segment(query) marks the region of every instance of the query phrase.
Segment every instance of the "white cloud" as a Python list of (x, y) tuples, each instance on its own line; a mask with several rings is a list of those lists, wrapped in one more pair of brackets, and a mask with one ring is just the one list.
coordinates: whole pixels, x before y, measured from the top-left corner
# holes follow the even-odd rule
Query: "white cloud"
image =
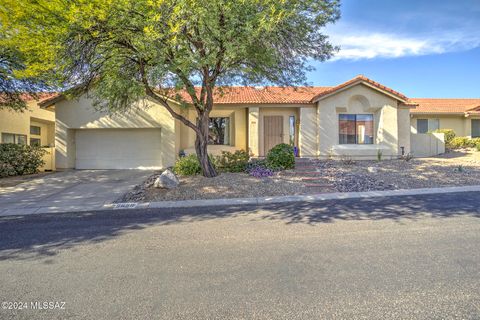
[(379, 58), (396, 58), (408, 56), (417, 56), (435, 54), (440, 54), (448, 52), (461, 51), (472, 49), (480, 46), (480, 35), (469, 36), (470, 32), (464, 32), (445, 34), (438, 34), (426, 36), (404, 36), (395, 34), (385, 33), (357, 34), (348, 32), (331, 34), (331, 40), (333, 44), (340, 46), (341, 50), (336, 54), (332, 61), (339, 60), (355, 60)]

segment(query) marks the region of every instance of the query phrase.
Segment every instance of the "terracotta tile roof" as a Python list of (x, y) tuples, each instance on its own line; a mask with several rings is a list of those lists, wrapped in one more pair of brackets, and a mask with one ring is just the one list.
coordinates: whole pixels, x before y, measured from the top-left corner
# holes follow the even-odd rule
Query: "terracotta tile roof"
[(376, 88), (387, 92), (404, 101), (408, 101), (407, 97), (399, 92), (385, 86), (366, 77), (362, 75), (359, 75), (354, 78), (337, 86), (331, 88), (322, 92), (316, 96), (312, 100), (314, 102), (327, 95), (335, 92), (342, 89), (359, 82), (364, 82), (369, 84)]
[[(30, 94), (26, 93), (21, 95), (21, 99), (26, 102), (33, 101), (37, 101), (40, 103), (49, 99), (50, 98), (58, 96), (58, 93), (54, 92), (39, 92), (41, 93), (36, 93), (37, 97), (35, 98)], [(5, 95), (0, 94), (0, 103), (6, 101), (4, 100), (5, 96)]]
[(419, 105), (411, 109), (411, 113), (433, 113), (431, 114), (440, 113), (471, 113), (478, 112), (477, 108), (480, 108), (480, 99), (450, 99), (428, 98), (413, 98), (409, 100), (418, 104)]
[[(311, 103), (312, 98), (321, 93), (331, 88), (329, 87), (274, 87), (270, 86), (262, 87), (249, 87), (251, 86), (241, 87), (234, 86), (232, 87), (221, 87), (217, 89), (214, 95), (214, 100), (215, 104), (306, 104)], [(191, 103), (191, 97), (184, 91), (178, 93), (185, 102)], [(166, 94), (173, 99), (176, 98), (170, 94)], [(196, 88), (198, 97), (200, 88)]]

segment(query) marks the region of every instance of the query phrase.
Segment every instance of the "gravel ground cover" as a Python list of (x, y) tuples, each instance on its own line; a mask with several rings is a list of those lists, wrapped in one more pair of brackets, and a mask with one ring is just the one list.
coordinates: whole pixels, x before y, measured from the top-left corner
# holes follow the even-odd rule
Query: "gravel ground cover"
[[(187, 200), (202, 199), (258, 197), (309, 194), (323, 192), (348, 192), (421, 188), (480, 184), (480, 153), (472, 150), (463, 151), (451, 152), (437, 157), (420, 159), (414, 159), (410, 161), (400, 160), (370, 161), (311, 160), (297, 164), (296, 169), (278, 173), (272, 177), (258, 179), (243, 173), (223, 173), (214, 178), (205, 178), (201, 176), (180, 177), (181, 184), (178, 188), (170, 190), (153, 188), (153, 182), (159, 173), (155, 174), (118, 200), (118, 202), (141, 201)], [(322, 187), (310, 187), (308, 182), (313, 179), (322, 181)]]

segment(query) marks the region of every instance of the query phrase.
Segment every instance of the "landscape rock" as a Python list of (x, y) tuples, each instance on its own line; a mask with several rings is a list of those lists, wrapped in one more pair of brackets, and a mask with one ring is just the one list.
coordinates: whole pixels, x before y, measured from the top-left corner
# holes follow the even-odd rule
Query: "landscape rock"
[(367, 167), (367, 171), (370, 173), (376, 173), (378, 172), (378, 168), (376, 167)]
[(179, 180), (175, 174), (169, 169), (167, 169), (156, 179), (153, 185), (156, 188), (172, 189), (175, 188), (180, 184)]

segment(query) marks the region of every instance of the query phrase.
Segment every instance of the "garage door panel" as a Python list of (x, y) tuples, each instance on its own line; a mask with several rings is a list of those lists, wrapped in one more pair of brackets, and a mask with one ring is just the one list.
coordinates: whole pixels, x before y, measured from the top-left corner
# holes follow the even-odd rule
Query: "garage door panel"
[(162, 149), (160, 129), (82, 129), (76, 131), (76, 169), (160, 169), (162, 166)]

